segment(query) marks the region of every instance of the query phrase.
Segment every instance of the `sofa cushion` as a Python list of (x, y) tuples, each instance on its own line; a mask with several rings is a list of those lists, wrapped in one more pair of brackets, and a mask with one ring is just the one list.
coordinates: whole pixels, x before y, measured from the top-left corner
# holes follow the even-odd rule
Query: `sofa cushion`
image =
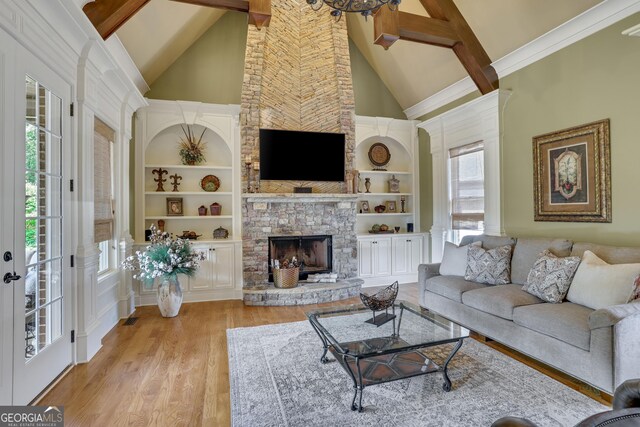
[(539, 304), (544, 301), (522, 290), (520, 285), (509, 284), (501, 286), (491, 286), (481, 289), (471, 290), (462, 294), (462, 302), (466, 305), (487, 313), (509, 320), (513, 320), (513, 311), (516, 307), (534, 304)]
[(566, 302), (561, 304), (551, 304), (547, 303), (518, 307), (514, 309), (513, 316), (513, 321), (517, 324), (545, 335), (561, 340), (581, 349), (589, 351), (591, 334), (589, 324), (589, 316), (594, 310), (581, 305)]
[(483, 248), (488, 249), (493, 249), (501, 246), (510, 245), (512, 246), (516, 244), (516, 238), (497, 236), (490, 236), (482, 234), (480, 235), (471, 235), (463, 237), (460, 243), (460, 246), (467, 245), (474, 242), (481, 242)]
[(564, 299), (567, 293), (573, 277), (576, 270), (581, 261), (580, 257), (557, 257), (548, 250), (544, 250), (530, 271), (527, 279), (527, 283), (523, 286), (523, 290), (549, 303), (561, 303)]
[(462, 277), (455, 276), (436, 276), (429, 279), (425, 282), (425, 289), (439, 295), (457, 302), (462, 302), (462, 294), (471, 290), (483, 288), (486, 286), (478, 283), (467, 281)]
[(640, 273), (640, 263), (624, 264), (609, 264), (588, 250), (583, 253), (582, 261), (575, 274), (567, 295), (569, 301), (595, 309), (604, 308), (608, 306), (627, 303), (631, 298), (634, 288), (634, 280)]
[[(467, 256), (469, 245), (461, 246), (457, 246), (450, 242), (445, 242), (443, 257), (440, 265), (439, 272), (441, 275), (464, 276), (466, 271), (467, 263)], [(474, 242), (470, 244), (476, 246), (481, 246), (481, 242)]]
[(530, 271), (541, 253), (545, 250), (549, 250), (555, 255), (559, 257), (566, 257), (570, 255), (573, 244), (571, 240), (557, 239), (531, 238), (519, 238), (514, 248), (512, 260), (511, 282), (517, 284), (525, 285)]
[(476, 246), (470, 245), (467, 254), (467, 265), (464, 279), (477, 282), (494, 285), (502, 285), (510, 282), (512, 245), (507, 245), (488, 250)]

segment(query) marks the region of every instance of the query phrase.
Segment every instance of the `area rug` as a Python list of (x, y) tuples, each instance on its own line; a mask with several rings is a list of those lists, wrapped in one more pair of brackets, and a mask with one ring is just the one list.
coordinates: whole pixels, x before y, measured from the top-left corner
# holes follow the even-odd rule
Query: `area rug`
[[(362, 413), (350, 411), (353, 388), (351, 379), (330, 354), (331, 363), (321, 364), (322, 345), (317, 335), (308, 322), (300, 322), (227, 330), (233, 426), (408, 426), (490, 426), (493, 421), (508, 415), (525, 417), (542, 426), (572, 426), (586, 417), (608, 408), (523, 364), (471, 339), (467, 339), (449, 366), (448, 372), (453, 384), (452, 390), (447, 393), (442, 390), (442, 374), (438, 373), (367, 387), (364, 392)], [(431, 348), (428, 355), (438, 363), (448, 354), (450, 347)]]

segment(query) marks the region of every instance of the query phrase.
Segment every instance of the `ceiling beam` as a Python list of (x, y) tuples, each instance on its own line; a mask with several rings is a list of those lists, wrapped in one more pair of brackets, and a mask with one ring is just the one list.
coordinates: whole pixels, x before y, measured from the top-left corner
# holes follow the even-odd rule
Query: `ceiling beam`
[(173, 0), (173, 1), (190, 4), (221, 9), (228, 10), (243, 12), (249, 12), (249, 0)]
[(107, 39), (112, 34), (139, 10), (150, 0), (96, 0), (86, 4), (82, 9), (103, 39)]
[(234, 11), (245, 12), (249, 14), (249, 23), (255, 25), (258, 29), (269, 25), (271, 16), (271, 0), (172, 0), (179, 2)]
[(482, 94), (485, 94), (499, 88), (499, 83), (497, 74), (491, 65), (491, 60), (469, 25), (452, 0), (420, 0), (423, 6), (430, 16), (437, 19), (443, 19), (449, 21), (452, 27), (460, 39), (460, 43), (454, 45), (453, 49), (458, 58)]
[(453, 2), (453, 0), (420, 0), (430, 18), (398, 11), (392, 11), (386, 7), (381, 7), (374, 16), (374, 43), (383, 46), (386, 50), (399, 39), (433, 45), (452, 49), (482, 94), (489, 93), (499, 87), (499, 80), (497, 74), (491, 65), (491, 60), (468, 24)]
[(249, 23), (255, 25), (259, 30), (264, 26), (268, 26), (270, 22), (271, 16), (271, 0), (249, 0), (249, 8), (248, 12), (249, 16)]

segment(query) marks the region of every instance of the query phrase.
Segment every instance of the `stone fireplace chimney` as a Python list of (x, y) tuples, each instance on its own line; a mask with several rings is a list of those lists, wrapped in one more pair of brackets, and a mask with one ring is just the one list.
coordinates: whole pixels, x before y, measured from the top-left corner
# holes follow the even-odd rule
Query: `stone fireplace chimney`
[[(259, 160), (259, 128), (288, 130), (345, 133), (345, 177), (354, 169), (355, 138), (354, 99), (352, 84), (346, 18), (337, 23), (327, 10), (315, 12), (302, 0), (272, 0), (272, 15), (269, 27), (259, 30), (250, 24), (248, 31), (241, 105), (241, 159), (251, 156), (252, 163)], [(268, 238), (274, 236), (329, 235), (333, 238), (332, 270), (342, 279), (357, 276), (356, 195), (346, 195), (345, 182), (334, 182), (258, 181), (255, 171), (251, 170), (251, 182), (248, 182), (247, 170), (243, 167), (242, 187), (245, 192), (248, 184), (254, 189), (260, 187), (260, 193), (292, 193), (295, 186), (312, 186), (314, 193), (324, 193), (328, 196), (322, 200), (316, 197), (288, 197), (284, 200), (271, 200), (264, 194), (243, 198), (242, 207), (243, 235), (243, 269), (245, 289), (265, 286), (268, 281)], [(313, 162), (313, 153), (305, 153), (301, 161)]]
[[(254, 25), (249, 25), (245, 58), (244, 79), (241, 102), (241, 119), (242, 160), (249, 154), (254, 162), (259, 160), (259, 128), (289, 130), (344, 133), (346, 137), (346, 174), (354, 168), (355, 132), (354, 116), (355, 108), (352, 83), (346, 19), (336, 22), (326, 9), (317, 12), (312, 10), (304, 0), (272, 0), (272, 14), (270, 25), (259, 30)], [(294, 182), (277, 182), (261, 181), (260, 192), (292, 192), (293, 187), (301, 184)], [(314, 192), (345, 193), (345, 183), (324, 183), (314, 185)], [(243, 168), (242, 187), (247, 188), (247, 173)], [(251, 188), (257, 188), (258, 181), (252, 173)]]

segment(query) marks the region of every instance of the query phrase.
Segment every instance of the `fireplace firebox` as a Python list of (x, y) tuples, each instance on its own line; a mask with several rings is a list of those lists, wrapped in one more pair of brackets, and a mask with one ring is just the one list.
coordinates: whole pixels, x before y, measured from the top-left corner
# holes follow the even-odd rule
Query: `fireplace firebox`
[(307, 235), (305, 236), (273, 236), (268, 238), (269, 242), (268, 248), (269, 270), (269, 281), (273, 283), (273, 277), (271, 265), (273, 260), (279, 260), (281, 264), (285, 259), (289, 260), (295, 256), (302, 264), (299, 275), (299, 280), (305, 280), (309, 274), (332, 273), (332, 235)]

